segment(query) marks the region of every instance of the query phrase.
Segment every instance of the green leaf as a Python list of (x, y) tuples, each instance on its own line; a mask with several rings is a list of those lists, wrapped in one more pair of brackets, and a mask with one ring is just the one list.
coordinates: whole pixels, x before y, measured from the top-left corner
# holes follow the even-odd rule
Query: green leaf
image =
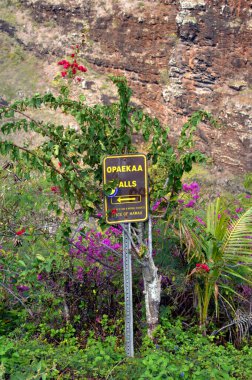
[(26, 265), (24, 261), (22, 260), (18, 260), (18, 265), (19, 263), (22, 267), (26, 267)]
[(54, 145), (54, 154), (56, 158), (59, 154), (59, 145)]
[(39, 261), (44, 262), (45, 260), (44, 256), (43, 256), (40, 254), (36, 254), (36, 257)]

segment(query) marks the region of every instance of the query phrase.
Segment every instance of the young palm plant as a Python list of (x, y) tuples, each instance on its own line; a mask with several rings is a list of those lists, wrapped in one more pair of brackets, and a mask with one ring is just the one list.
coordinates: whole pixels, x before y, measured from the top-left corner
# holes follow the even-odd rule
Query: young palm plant
[(216, 314), (218, 317), (219, 307), (219, 300), (221, 299), (233, 309), (232, 305), (226, 294), (239, 295), (232, 284), (237, 280), (252, 284), (252, 273), (250, 265), (252, 265), (252, 248), (251, 244), (252, 234), (252, 207), (245, 212), (236, 220), (232, 220), (224, 210), (224, 202), (219, 198), (208, 205), (206, 216), (206, 223), (201, 234), (196, 234), (189, 226), (181, 225), (182, 236), (186, 237), (184, 241), (187, 247), (187, 256), (189, 264), (197, 260), (196, 267), (189, 273), (188, 280), (194, 279), (195, 285), (194, 289), (199, 313), (199, 323), (201, 331), (205, 334), (209, 310), (210, 300), (214, 298)]

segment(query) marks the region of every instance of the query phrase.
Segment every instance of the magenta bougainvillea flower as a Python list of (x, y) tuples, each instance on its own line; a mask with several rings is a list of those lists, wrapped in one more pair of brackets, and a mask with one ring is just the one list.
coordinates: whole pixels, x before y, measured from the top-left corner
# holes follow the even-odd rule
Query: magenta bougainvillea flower
[(200, 189), (200, 187), (198, 183), (196, 182), (191, 182), (193, 183), (189, 184), (184, 183), (182, 187), (183, 191), (187, 193), (195, 194), (199, 193)]
[(239, 207), (240, 208), (236, 208), (235, 212), (238, 213), (243, 212), (243, 208)]
[(185, 208), (193, 208), (195, 204), (195, 201), (194, 200), (190, 200), (187, 204), (184, 205)]
[(152, 208), (153, 211), (156, 211), (158, 208), (161, 202), (161, 200), (160, 199), (156, 201)]
[(200, 217), (196, 216), (195, 218), (200, 224), (205, 226), (206, 224)]
[(18, 285), (17, 288), (19, 292), (29, 291), (27, 290), (31, 289), (27, 286), (25, 285)]
[[(196, 202), (199, 198), (200, 187), (198, 183), (197, 182), (193, 182), (190, 184), (184, 183), (182, 186), (182, 191), (187, 194), (192, 196), (191, 197), (193, 198), (186, 203), (185, 203), (183, 207), (186, 208), (192, 208), (195, 206)], [(183, 199), (179, 199), (178, 202), (182, 204), (184, 201)]]

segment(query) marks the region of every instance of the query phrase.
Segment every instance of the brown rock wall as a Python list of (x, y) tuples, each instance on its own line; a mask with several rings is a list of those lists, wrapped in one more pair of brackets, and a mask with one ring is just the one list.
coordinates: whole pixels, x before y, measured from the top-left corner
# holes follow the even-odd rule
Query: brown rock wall
[(220, 168), (227, 166), (240, 170), (251, 169), (251, 137), (252, 76), (251, 59), (252, 55), (251, 32), (251, 23), (252, 5), (247, 0), (231, 1), (180, 0), (174, 1), (153, 2), (153, 6), (146, 6), (140, 16), (138, 12), (125, 13), (122, 9), (117, 9), (114, 14), (102, 19), (95, 19), (91, 25), (91, 39), (100, 46), (97, 52), (93, 49), (87, 52), (88, 59), (95, 65), (106, 70), (126, 75), (129, 79), (136, 95), (144, 106), (148, 108), (166, 123), (171, 125), (173, 132), (177, 133), (186, 116), (198, 109), (207, 109), (223, 122), (222, 131), (213, 131), (202, 124), (198, 145), (211, 155)]
[[(223, 129), (213, 131), (202, 123), (198, 136), (198, 145), (211, 155), (221, 171), (224, 166), (231, 167), (234, 171), (251, 170), (252, 130), (251, 110), (252, 106), (252, 46), (251, 42), (252, 26), (252, 5), (250, 0), (161, 0), (125, 2), (121, 0), (94, 1), (90, 2), (74, 0), (70, 3), (66, 0), (58, 1), (21, 0), (24, 6), (30, 11), (37, 23), (41, 24), (50, 18), (54, 20), (60, 31), (71, 39), (78, 38), (84, 25), (89, 25), (89, 42), (84, 51), (84, 56), (95, 69), (107, 73), (111, 72), (126, 75), (133, 89), (136, 100), (170, 126), (175, 137), (178, 133), (179, 128), (191, 112), (200, 109), (210, 110), (223, 124)], [(64, 48), (59, 40), (58, 51)]]

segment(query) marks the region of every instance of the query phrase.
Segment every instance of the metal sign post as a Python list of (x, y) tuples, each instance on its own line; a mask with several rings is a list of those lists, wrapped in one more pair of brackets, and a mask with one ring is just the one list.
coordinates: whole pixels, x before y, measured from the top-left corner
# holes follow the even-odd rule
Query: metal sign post
[(123, 231), (123, 259), (124, 281), (124, 288), (125, 310), (125, 349), (127, 357), (134, 357), (133, 331), (133, 311), (132, 288), (132, 269), (130, 247), (131, 249), (130, 234), (130, 223), (125, 223)]
[[(149, 215), (148, 186), (147, 159), (144, 154), (137, 153), (133, 154), (114, 155), (105, 157), (103, 161), (103, 184), (107, 186), (109, 190), (104, 199), (104, 207), (106, 222), (109, 224), (117, 224), (122, 223), (123, 229), (123, 260), (124, 282), (125, 314), (125, 346), (126, 354), (129, 358), (134, 356), (133, 332), (133, 311), (132, 288), (132, 270), (131, 255), (130, 251), (131, 247), (131, 233), (130, 222), (143, 222), (147, 220)], [(111, 183), (112, 188), (108, 187)]]

